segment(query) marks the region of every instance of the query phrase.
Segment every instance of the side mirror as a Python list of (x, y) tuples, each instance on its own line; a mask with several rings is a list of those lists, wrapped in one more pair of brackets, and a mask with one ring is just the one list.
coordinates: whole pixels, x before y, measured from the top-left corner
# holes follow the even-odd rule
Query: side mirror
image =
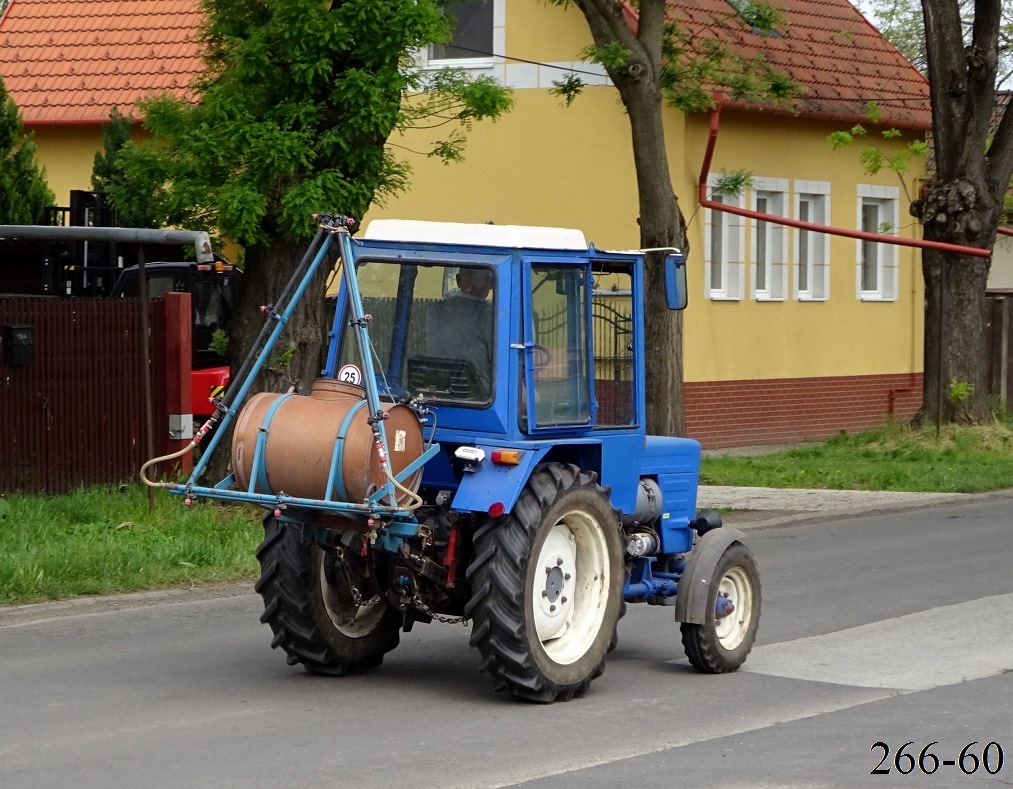
[(664, 263), (664, 276), (666, 300), (669, 309), (682, 310), (687, 306), (687, 285), (685, 257), (680, 253), (666, 255)]

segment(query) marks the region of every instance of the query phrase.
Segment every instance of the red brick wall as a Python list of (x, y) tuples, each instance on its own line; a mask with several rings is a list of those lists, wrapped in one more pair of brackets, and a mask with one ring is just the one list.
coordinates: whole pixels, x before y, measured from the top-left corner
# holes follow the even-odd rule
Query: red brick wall
[(918, 409), (922, 400), (922, 374), (897, 374), (685, 383), (687, 432), (706, 448), (775, 444), (826, 438), (842, 430), (853, 433), (883, 425), (891, 415), (899, 420), (909, 419)]

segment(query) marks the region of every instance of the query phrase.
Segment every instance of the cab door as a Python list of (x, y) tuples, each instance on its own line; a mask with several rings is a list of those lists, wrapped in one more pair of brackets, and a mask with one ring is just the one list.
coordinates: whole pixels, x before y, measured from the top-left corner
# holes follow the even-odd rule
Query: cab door
[(587, 258), (556, 258), (546, 257), (525, 257), (523, 268), (523, 326), (524, 332), (523, 367), (521, 373), (521, 429), (529, 434), (585, 431), (594, 423), (595, 405), (591, 368), (590, 295), (589, 291), (590, 273)]

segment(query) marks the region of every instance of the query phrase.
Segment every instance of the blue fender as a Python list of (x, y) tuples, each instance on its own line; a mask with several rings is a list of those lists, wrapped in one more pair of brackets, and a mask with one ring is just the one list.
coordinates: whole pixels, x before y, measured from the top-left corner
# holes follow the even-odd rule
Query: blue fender
[(457, 511), (487, 512), (491, 505), (498, 502), (502, 504), (506, 513), (510, 512), (535, 467), (545, 456), (552, 446), (548, 445), (525, 449), (518, 465), (504, 465), (491, 463), (491, 451), (504, 445), (484, 445), (475, 445), (486, 452), (486, 459), (480, 469), (465, 474), (454, 497), (451, 508)]

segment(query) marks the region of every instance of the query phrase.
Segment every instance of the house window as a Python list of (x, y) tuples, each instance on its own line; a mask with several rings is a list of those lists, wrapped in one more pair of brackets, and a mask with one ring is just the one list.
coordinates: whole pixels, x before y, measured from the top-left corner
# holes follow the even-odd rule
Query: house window
[[(863, 301), (894, 301), (897, 297), (898, 258), (896, 245), (886, 244), (868, 240), (858, 240), (857, 245), (857, 296)], [(861, 229), (866, 232), (897, 235), (899, 190), (893, 187), (859, 185), (858, 222)]]
[[(705, 209), (705, 265), (706, 269), (705, 286), (705, 297), (714, 300), (740, 300), (743, 296), (744, 272), (745, 267), (743, 258), (745, 227), (743, 217), (712, 209)], [(713, 202), (742, 207), (742, 197), (737, 195), (711, 194)]]
[[(829, 262), (830, 249), (827, 234), (799, 229), (795, 231), (795, 297), (801, 301), (821, 301), (829, 298)], [(798, 220), (818, 224), (827, 224), (829, 215), (829, 182), (796, 181), (795, 213)]]
[[(494, 50), (494, 32), (496, 0), (458, 0), (446, 4), (445, 11), (452, 21), (453, 27), (452, 39), (448, 44), (432, 44), (428, 53), (429, 66), (450, 65), (466, 67), (491, 63)], [(478, 61), (473, 63), (467, 63), (463, 61)]]
[[(752, 286), (752, 297), (759, 301), (784, 300), (787, 284), (786, 245), (786, 226), (763, 220), (755, 220), (753, 224), (751, 269), (753, 277)], [(753, 210), (762, 213), (784, 216), (788, 183), (785, 179), (754, 178), (752, 196)]]

